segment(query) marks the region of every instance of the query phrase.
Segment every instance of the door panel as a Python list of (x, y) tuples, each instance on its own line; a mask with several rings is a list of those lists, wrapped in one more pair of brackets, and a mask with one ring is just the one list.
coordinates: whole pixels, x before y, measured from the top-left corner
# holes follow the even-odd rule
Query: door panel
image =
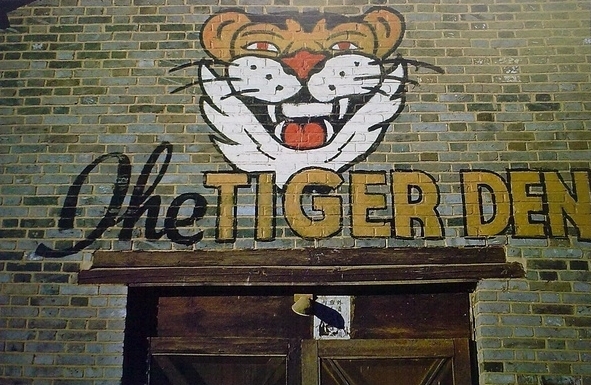
[(309, 319), (295, 314), (291, 309), (293, 302), (293, 295), (278, 296), (238, 295), (228, 295), (224, 296), (214, 295), (188, 297), (160, 297), (158, 305), (158, 336), (222, 337), (285, 338), (310, 338)]
[(412, 294), (382, 295), (359, 295), (354, 297), (354, 315), (351, 328), (351, 338), (356, 339), (413, 339), (430, 338), (435, 339), (444, 338), (470, 338), (470, 306), (469, 297), (466, 293)]
[(178, 355), (156, 355), (152, 356), (152, 363), (150, 373), (150, 385), (243, 385), (247, 384), (270, 385), (286, 385), (286, 357), (250, 356), (228, 356)]
[(394, 379), (398, 379), (398, 383), (403, 383), (407, 385), (453, 385), (452, 362), (451, 358), (396, 359), (381, 358), (373, 359), (332, 359), (326, 358), (320, 360), (321, 374), (321, 385), (381, 385), (389, 383)]
[(254, 338), (189, 338), (157, 337), (150, 340), (149, 385), (299, 385), (299, 370), (300, 358), (299, 341), (292, 341), (284, 339)]
[(302, 349), (304, 357), (303, 362), (308, 367), (302, 367), (302, 373), (308, 370), (311, 374), (305, 377), (304, 385), (380, 385), (392, 382), (403, 385), (467, 385), (471, 383), (470, 361), (468, 349), (468, 339), (417, 339), (415, 340), (360, 340), (338, 341), (304, 341)]

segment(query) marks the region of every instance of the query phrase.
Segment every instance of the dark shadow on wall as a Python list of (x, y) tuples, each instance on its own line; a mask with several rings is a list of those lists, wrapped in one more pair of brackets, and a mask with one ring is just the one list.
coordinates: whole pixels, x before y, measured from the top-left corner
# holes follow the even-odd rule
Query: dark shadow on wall
[(27, 4), (31, 3), (36, 0), (0, 0), (0, 29), (6, 29), (10, 27), (10, 24), (7, 13), (12, 11)]
[(155, 288), (144, 288), (128, 287), (127, 310), (125, 329), (123, 360), (123, 370), (122, 385), (145, 385), (148, 380), (148, 366), (149, 337), (156, 335), (157, 319), (158, 296)]

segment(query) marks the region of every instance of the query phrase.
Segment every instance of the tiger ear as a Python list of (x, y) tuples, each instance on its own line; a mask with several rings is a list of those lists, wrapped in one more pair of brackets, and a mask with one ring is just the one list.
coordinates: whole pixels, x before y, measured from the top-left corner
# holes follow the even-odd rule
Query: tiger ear
[(211, 57), (224, 61), (229, 61), (232, 57), (231, 52), (233, 48), (233, 42), (236, 31), (241, 27), (250, 21), (246, 14), (239, 12), (229, 11), (216, 14), (209, 18), (202, 27), (201, 34), (201, 40), (202, 46)]
[(382, 58), (389, 56), (397, 47), (402, 40), (404, 29), (404, 19), (400, 14), (390, 9), (384, 8), (375, 8), (364, 15), (363, 18), (364, 22), (370, 24), (375, 32), (376, 36), (376, 41), (375, 54)]

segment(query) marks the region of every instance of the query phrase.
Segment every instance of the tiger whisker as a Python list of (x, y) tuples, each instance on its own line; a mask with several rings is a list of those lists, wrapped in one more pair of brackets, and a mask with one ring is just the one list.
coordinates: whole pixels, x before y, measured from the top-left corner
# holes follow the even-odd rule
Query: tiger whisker
[(404, 59), (405, 64), (409, 64), (415, 67), (416, 69), (421, 68), (426, 68), (441, 74), (443, 74), (446, 72), (441, 67), (428, 63), (414, 60), (410, 60)]
[(409, 65), (413, 66), (417, 69), (420, 68), (424, 68), (429, 69), (442, 74), (446, 72), (441, 67), (428, 63), (420, 61), (410, 59), (406, 59), (399, 56), (395, 58), (391, 59), (386, 59), (381, 62), (383, 64), (398, 64)]
[(366, 76), (362, 76), (354, 77), (353, 81), (364, 80), (376, 79), (380, 79), (383, 77), (380, 75), (368, 75)]
[(174, 67), (169, 70), (169, 73), (175, 72), (179, 70), (194, 66), (202, 65), (210, 65), (214, 64), (214, 61), (210, 59), (200, 59), (200, 60), (188, 62)]
[(372, 91), (376, 90), (377, 92), (380, 92), (379, 88), (378, 90), (375, 89), (377, 88), (373, 87), (360, 87), (363, 89), (368, 91)]
[(383, 60), (375, 60), (368, 63), (368, 65), (379, 65), (396, 63), (400, 64), (401, 62), (397, 59), (385, 59)]
[[(382, 64), (400, 64), (405, 63), (405, 59), (402, 59), (397, 57), (397, 58), (388, 59), (384, 59), (379, 62)], [(372, 64), (371, 62), (370, 64)]]
[(396, 76), (392, 75), (388, 75), (384, 77), (384, 79), (395, 80), (402, 82), (404, 82), (408, 81), (408, 78), (404, 77)]
[(419, 82), (411, 79), (405, 79), (405, 83), (408, 83), (413, 85), (414, 86), (419, 86), (420, 84)]
[(242, 80), (242, 78), (232, 77), (218, 77), (216, 78), (201, 80), (201, 83), (208, 83), (220, 81), (237, 81)]
[(220, 78), (200, 80), (201, 81), (195, 81), (174, 89), (174, 90), (170, 92), (173, 94), (183, 90), (189, 88), (198, 84), (209, 83), (220, 81), (225, 81), (240, 80), (240, 78), (230, 77), (220, 77)]
[(352, 80), (358, 81), (358, 80), (381, 79), (387, 80), (386, 79), (392, 80), (396, 80), (401, 82), (405, 82), (407, 79), (403, 77), (388, 75), (382, 77), (381, 75), (374, 75), (370, 76), (364, 76), (356, 77)]
[(223, 100), (233, 96), (237, 96), (252, 92), (257, 92), (261, 90), (259, 89), (246, 89), (244, 90), (232, 92), (221, 97), (220, 99)]

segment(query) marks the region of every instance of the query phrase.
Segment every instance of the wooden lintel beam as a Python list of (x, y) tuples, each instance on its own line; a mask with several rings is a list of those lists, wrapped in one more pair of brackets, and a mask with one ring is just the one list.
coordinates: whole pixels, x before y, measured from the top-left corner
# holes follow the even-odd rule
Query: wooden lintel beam
[(380, 248), (331, 249), (327, 248), (293, 249), (285, 250), (277, 249), (201, 251), (176, 251), (172, 252), (154, 251), (127, 252), (97, 251), (93, 259), (93, 268), (173, 267), (244, 266), (343, 266), (374, 265), (411, 265), (505, 263), (505, 250), (500, 247), (468, 247), (462, 248), (440, 247), (431, 248)]
[(486, 263), (480, 264), (412, 265), (352, 266), (232, 266), (185, 267), (95, 268), (79, 272), (79, 283), (95, 284), (108, 283), (135, 286), (298, 286), (321, 285), (327, 286), (344, 285), (379, 285), (402, 284), (475, 282), (485, 278), (516, 278), (524, 276), (523, 267), (518, 263)]

